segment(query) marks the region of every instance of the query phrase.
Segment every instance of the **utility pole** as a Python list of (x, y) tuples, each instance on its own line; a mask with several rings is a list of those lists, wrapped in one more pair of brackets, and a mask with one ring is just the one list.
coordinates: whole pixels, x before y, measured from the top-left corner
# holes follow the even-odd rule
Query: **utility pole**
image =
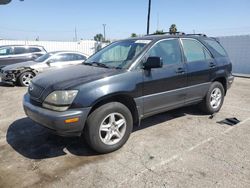
[(149, 0), (148, 11), (147, 25), (147, 36), (149, 34), (150, 24), (150, 20), (151, 6), (151, 0)]
[(106, 24), (103, 24), (104, 36), (103, 40), (106, 41)]
[(77, 43), (78, 38), (77, 40), (77, 30), (75, 25), (75, 40)]
[(157, 13), (157, 31), (159, 31), (159, 13)]

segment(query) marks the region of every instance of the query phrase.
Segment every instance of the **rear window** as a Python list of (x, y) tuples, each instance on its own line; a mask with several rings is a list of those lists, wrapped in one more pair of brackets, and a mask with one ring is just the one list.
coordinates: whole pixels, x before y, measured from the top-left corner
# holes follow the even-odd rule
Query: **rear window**
[(208, 39), (204, 39), (205, 42), (210, 46), (218, 53), (222, 56), (227, 56), (227, 54), (223, 47), (219, 44), (220, 43), (215, 40)]

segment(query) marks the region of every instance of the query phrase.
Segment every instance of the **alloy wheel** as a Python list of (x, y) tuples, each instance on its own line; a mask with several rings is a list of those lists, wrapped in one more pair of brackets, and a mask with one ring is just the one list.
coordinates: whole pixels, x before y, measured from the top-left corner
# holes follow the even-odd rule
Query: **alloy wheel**
[(100, 138), (103, 143), (109, 145), (113, 145), (118, 143), (123, 137), (125, 135), (126, 129), (127, 123), (126, 125), (126, 120), (122, 114), (118, 113), (111, 113), (105, 117), (100, 126), (99, 133)]

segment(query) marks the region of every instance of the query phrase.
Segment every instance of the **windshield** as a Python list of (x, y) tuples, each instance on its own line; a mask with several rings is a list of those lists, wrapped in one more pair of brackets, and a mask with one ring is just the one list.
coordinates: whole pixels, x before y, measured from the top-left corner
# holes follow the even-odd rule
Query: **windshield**
[(100, 66), (108, 68), (127, 68), (134, 59), (143, 49), (147, 44), (151, 42), (150, 40), (125, 40), (127, 41), (123, 41), (115, 42), (107, 47), (98, 52), (88, 59), (84, 64)]
[(41, 56), (34, 60), (36, 62), (43, 62), (52, 56), (52, 54), (48, 53), (46, 54)]

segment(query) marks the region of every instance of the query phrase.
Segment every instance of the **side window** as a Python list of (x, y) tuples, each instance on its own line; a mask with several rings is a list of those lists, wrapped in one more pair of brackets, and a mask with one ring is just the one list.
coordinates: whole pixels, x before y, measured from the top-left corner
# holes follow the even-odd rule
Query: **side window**
[(68, 56), (65, 54), (60, 54), (62, 55), (57, 55), (53, 57), (49, 60), (50, 63), (54, 63), (59, 62), (69, 61), (69, 56)]
[(227, 54), (223, 47), (220, 45), (220, 43), (215, 40), (208, 39), (204, 39), (205, 42), (210, 46), (219, 54), (222, 56), (227, 56)]
[(14, 54), (17, 55), (22, 54), (29, 53), (27, 48), (23, 47), (14, 47)]
[(86, 57), (82, 55), (78, 54), (72, 54), (73, 58), (72, 60), (74, 61), (77, 60), (86, 60)]
[(191, 39), (182, 39), (183, 47), (185, 56), (187, 60), (187, 62), (202, 61), (212, 58), (208, 51), (206, 49), (202, 44), (195, 40)]
[(12, 48), (8, 47), (4, 47), (6, 48), (0, 48), (0, 56), (5, 56), (14, 54), (13, 53), (13, 52)]
[(32, 47), (30, 47), (28, 51), (31, 53), (37, 52), (41, 52), (42, 51), (38, 48)]
[(149, 57), (153, 56), (160, 57), (162, 58), (164, 66), (165, 65), (170, 64), (174, 64), (181, 63), (181, 52), (178, 39), (169, 39), (171, 40), (166, 40), (158, 42), (154, 47), (150, 49), (149, 53)]

